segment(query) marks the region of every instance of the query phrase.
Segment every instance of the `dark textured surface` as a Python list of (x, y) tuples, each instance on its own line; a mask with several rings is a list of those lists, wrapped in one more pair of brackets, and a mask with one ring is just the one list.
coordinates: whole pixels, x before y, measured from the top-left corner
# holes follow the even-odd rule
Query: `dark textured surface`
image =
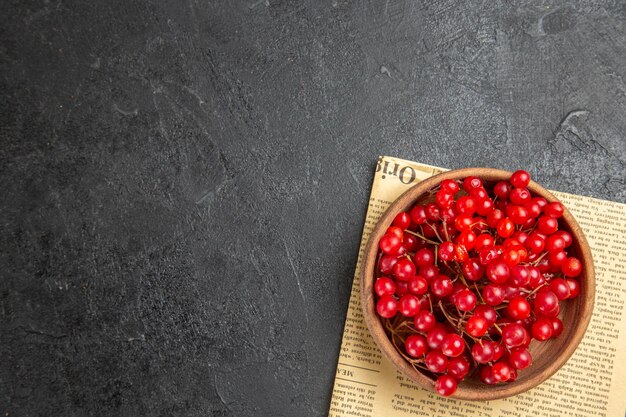
[(1, 183), (0, 326), (0, 411), (2, 416), (107, 415), (324, 416), (328, 407), (342, 329), (375, 160), (382, 153), (451, 168), (477, 165), (507, 168), (526, 167), (549, 188), (625, 202), (626, 124), (626, 14), (624, 2), (582, 3), (564, 2), (500, 5), (495, 2), (313, 1), (298, 5), (284, 1), (35, 1), (11, 0), (0, 4), (0, 179)]

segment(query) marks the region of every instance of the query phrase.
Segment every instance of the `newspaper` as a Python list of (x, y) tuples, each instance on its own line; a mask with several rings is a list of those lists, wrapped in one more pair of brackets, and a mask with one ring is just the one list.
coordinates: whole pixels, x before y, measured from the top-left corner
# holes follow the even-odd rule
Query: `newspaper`
[(556, 374), (539, 386), (523, 394), (505, 399), (485, 402), (474, 402), (440, 397), (415, 385), (396, 370), (377, 348), (364, 322), (360, 303), (359, 276), (364, 247), (378, 219), (392, 202), (410, 187), (444, 169), (386, 156), (379, 158), (370, 197), (342, 341), (329, 413), (329, 417), (502, 416), (556, 416), (598, 416), (623, 417), (626, 407), (626, 320), (624, 309), (626, 298), (626, 205), (608, 201), (557, 192), (554, 193), (573, 214), (585, 232), (593, 253), (597, 284), (595, 310), (585, 337), (572, 357)]

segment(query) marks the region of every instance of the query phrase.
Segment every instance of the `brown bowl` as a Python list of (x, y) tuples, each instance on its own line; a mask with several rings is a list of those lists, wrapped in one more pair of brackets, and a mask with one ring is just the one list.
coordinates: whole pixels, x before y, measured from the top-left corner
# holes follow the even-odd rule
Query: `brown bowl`
[[(519, 372), (517, 379), (513, 382), (489, 386), (473, 378), (468, 378), (459, 384), (456, 392), (451, 397), (467, 400), (493, 400), (507, 397), (522, 393), (542, 383), (560, 369), (574, 352), (584, 335), (591, 317), (594, 304), (595, 288), (595, 276), (590, 248), (580, 227), (567, 208), (559, 223), (561, 229), (567, 230), (573, 235), (573, 242), (567, 253), (582, 259), (583, 270), (578, 278), (580, 282), (580, 294), (577, 298), (561, 303), (560, 317), (564, 325), (563, 333), (559, 337), (540, 343), (533, 341), (529, 347), (534, 363), (528, 368)], [(374, 286), (378, 249), (378, 242), (399, 212), (408, 211), (416, 203), (430, 202), (425, 194), (445, 179), (459, 180), (471, 176), (478, 176), (487, 185), (510, 178), (511, 172), (488, 168), (467, 168), (446, 172), (432, 177), (421, 182), (404, 193), (387, 209), (378, 222), (365, 249), (361, 274), (361, 301), (365, 320), (374, 340), (383, 353), (394, 365), (400, 371), (418, 385), (434, 392), (434, 380), (414, 368), (400, 355), (391, 342), (376, 311)], [(541, 196), (550, 202), (559, 201), (556, 197), (532, 180), (528, 186), (533, 196)]]

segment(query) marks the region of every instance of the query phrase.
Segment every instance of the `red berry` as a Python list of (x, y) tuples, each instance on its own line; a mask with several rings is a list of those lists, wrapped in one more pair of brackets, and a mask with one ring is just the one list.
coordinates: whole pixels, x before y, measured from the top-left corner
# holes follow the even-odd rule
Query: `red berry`
[(513, 188), (510, 193), (509, 198), (512, 203), (518, 205), (523, 205), (531, 201), (532, 198), (530, 192), (525, 188)]
[(408, 287), (408, 283), (409, 282), (396, 280), (395, 282), (396, 286), (396, 290), (395, 293), (398, 297), (402, 297), (403, 296), (409, 292)]
[(559, 336), (562, 333), (563, 329), (563, 325), (562, 321), (558, 318), (554, 317), (556, 318), (551, 318), (552, 328), (553, 326), (553, 332), (552, 337), (555, 338)]
[(421, 276), (417, 275), (408, 281), (408, 290), (412, 293), (417, 295), (421, 295), (425, 294), (428, 290), (429, 285), (427, 280)]
[(441, 189), (435, 194), (435, 198), (438, 206), (443, 209), (446, 209), (452, 206), (454, 202), (454, 195), (445, 191), (445, 190)]
[(559, 302), (558, 298), (554, 292), (548, 289), (544, 290), (543, 289), (537, 293), (533, 305), (534, 309), (537, 314), (549, 316), (558, 308)]
[(465, 343), (462, 337), (455, 333), (451, 333), (446, 335), (442, 343), (441, 352), (445, 355), (449, 357), (456, 357), (460, 356), (463, 352), (465, 348)]
[(496, 310), (490, 305), (483, 304), (477, 306), (474, 311), (474, 316), (482, 317), (486, 319), (489, 325), (490, 326), (496, 322), (498, 316)]
[(560, 230), (556, 232), (553, 234), (560, 237), (564, 240), (565, 246), (566, 248), (570, 246), (572, 244), (573, 240), (572, 235), (568, 232), (564, 230)]
[(380, 270), (384, 274), (388, 274), (392, 272), (394, 264), (397, 263), (398, 259), (396, 256), (390, 255), (383, 255), (380, 260), (379, 265)]
[(405, 342), (405, 349), (408, 355), (415, 358), (423, 356), (427, 352), (428, 348), (425, 337), (421, 335), (415, 334), (411, 334), (413, 335), (408, 336)]
[(396, 286), (393, 280), (387, 277), (379, 277), (375, 283), (375, 291), (378, 296), (381, 297), (384, 295), (394, 295), (396, 288)]
[(473, 190), (472, 189), (480, 188), (484, 185), (483, 184), (481, 179), (475, 176), (470, 176), (466, 178), (463, 181), (462, 185), (464, 190), (469, 193)]
[(381, 239), (379, 243), (379, 247), (383, 253), (391, 255), (396, 255), (400, 249), (402, 243), (399, 237), (395, 235), (391, 234), (385, 234)]
[(419, 271), (419, 275), (422, 276), (429, 282), (437, 276), (439, 272), (439, 269), (434, 265), (429, 265), (427, 266), (421, 267)]
[(496, 227), (497, 234), (501, 237), (506, 238), (510, 237), (514, 232), (515, 231), (515, 227), (513, 222), (508, 218), (503, 218), (503, 219), (499, 221)]
[(554, 278), (550, 283), (550, 288), (555, 294), (559, 300), (564, 300), (570, 297), (570, 288), (566, 280), (561, 278)]
[(444, 242), (439, 245), (438, 254), (439, 258), (444, 261), (451, 261), (454, 259), (455, 251), (455, 245), (451, 242), (447, 241), (445, 242)]
[(451, 294), (453, 290), (453, 286), (452, 282), (448, 276), (440, 274), (433, 279), (430, 283), (430, 288), (432, 292), (436, 297), (443, 298)]
[(390, 295), (385, 295), (379, 299), (376, 306), (377, 312), (381, 317), (386, 318), (391, 318), (396, 315), (397, 309), (397, 303), (395, 299)]
[(565, 241), (562, 236), (555, 233), (547, 237), (546, 241), (545, 242), (545, 249), (550, 252), (561, 251), (565, 249)]
[(568, 279), (570, 278), (566, 279), (566, 282), (569, 288), (570, 292), (569, 298), (576, 298), (580, 293), (580, 285), (578, 281), (574, 279)]
[(418, 225), (425, 223), (427, 221), (426, 210), (425, 212), (425, 207), (421, 205), (415, 205), (410, 212), (411, 221), (415, 224)]
[(472, 196), (475, 200), (477, 202), (489, 199), (489, 195), (488, 192), (482, 187), (478, 187), (480, 188), (474, 188), (469, 191), (470, 196)]
[(492, 372), (494, 379), (498, 382), (504, 382), (510, 379), (511, 372), (511, 368), (509, 364), (501, 361), (494, 364), (492, 368)]
[(490, 327), (488, 322), (485, 318), (474, 315), (467, 320), (466, 327), (466, 332), (472, 336), (477, 337), (481, 337), (485, 335), (489, 327)]
[(486, 384), (491, 385), (493, 385), (497, 383), (493, 375), (492, 368), (491, 366), (485, 366), (481, 368), (479, 376), (481, 381)]
[(518, 188), (522, 188), (527, 187), (530, 181), (530, 175), (527, 171), (523, 170), (518, 170), (511, 175), (510, 181), (513, 186)]
[(460, 187), (458, 183), (455, 181), (450, 179), (446, 179), (441, 182), (440, 186), (441, 190), (445, 190), (447, 192), (451, 194), (456, 194), (459, 190), (460, 192)]
[(461, 311), (471, 311), (475, 308), (477, 300), (476, 295), (469, 289), (465, 288), (460, 291), (456, 294), (454, 303), (457, 308)]
[(496, 284), (501, 284), (507, 281), (509, 277), (510, 272), (509, 268), (506, 263), (502, 261), (495, 260), (490, 262), (487, 266), (486, 271), (487, 276), (490, 281)]
[(435, 262), (435, 257), (434, 253), (431, 249), (427, 248), (422, 248), (415, 253), (414, 258), (414, 264), (420, 267), (431, 265)]
[(510, 192), (512, 188), (511, 184), (506, 181), (501, 181), (497, 183), (496, 183), (493, 189), (493, 192), (499, 199), (504, 200), (508, 200)]
[(510, 273), (508, 282), (517, 287), (524, 287), (529, 284), (530, 279), (530, 275), (529, 268), (523, 265), (516, 265), (510, 268)]
[(507, 214), (514, 224), (520, 225), (525, 223), (530, 217), (530, 213), (528, 211), (524, 206), (516, 205), (508, 205), (507, 208)]
[(524, 348), (513, 348), (510, 352), (509, 359), (509, 363), (516, 369), (521, 370), (527, 368), (531, 365), (532, 361), (532, 357), (528, 350)]
[(448, 375), (440, 375), (437, 379), (435, 383), (435, 389), (438, 394), (445, 397), (452, 395), (456, 391), (457, 387), (457, 381), (452, 377)]
[(541, 253), (546, 245), (546, 242), (544, 237), (538, 233), (531, 233), (528, 238), (525, 245), (531, 253)]
[(540, 318), (532, 324), (531, 333), (534, 338), (539, 341), (544, 341), (552, 337), (553, 333), (553, 328), (551, 319), (547, 318)]
[(547, 216), (555, 218), (559, 218), (563, 215), (564, 211), (564, 209), (563, 205), (559, 202), (554, 202), (547, 204), (544, 209), (544, 214)]
[(417, 330), (423, 332), (427, 332), (433, 329), (435, 325), (436, 321), (435, 316), (430, 311), (426, 310), (420, 310), (414, 318), (414, 324)]
[(411, 218), (409, 214), (405, 212), (399, 212), (394, 219), (392, 224), (402, 229), (406, 229), (410, 226), (411, 220)]
[(426, 216), (428, 220), (432, 221), (436, 221), (440, 219), (440, 208), (434, 203), (430, 203), (425, 206)]
[(401, 258), (393, 267), (393, 272), (397, 279), (403, 281), (407, 281), (413, 277), (416, 273), (416, 269), (414, 264), (409, 260), (405, 258)]
[(519, 346), (523, 344), (527, 336), (527, 332), (524, 327), (520, 324), (516, 323), (512, 323), (507, 325), (502, 328), (502, 340), (506, 346), (511, 347), (515, 347)]
[(494, 246), (495, 242), (493, 238), (490, 234), (486, 233), (482, 233), (477, 236), (475, 241), (474, 248), (477, 252), (484, 248), (491, 248)]
[(437, 350), (441, 349), (444, 339), (447, 334), (443, 326), (434, 326), (431, 330), (427, 332), (426, 339), (427, 337), (427, 343), (430, 349)]
[(466, 278), (472, 281), (477, 281), (484, 276), (484, 267), (482, 266), (477, 258), (468, 258), (462, 265), (462, 271)]
[(494, 354), (494, 346), (490, 343), (478, 341), (472, 347), (471, 352), (472, 356), (476, 362), (481, 363), (487, 363), (493, 360)]
[(447, 369), (447, 374), (451, 376), (460, 381), (468, 374), (470, 369), (470, 365), (467, 359), (462, 356), (450, 358)]
[(399, 312), (403, 315), (407, 317), (414, 317), (419, 310), (419, 300), (415, 295), (411, 294), (407, 294), (402, 296), (398, 302), (398, 306), (397, 307)]
[(498, 285), (494, 284), (487, 284), (482, 291), (482, 297), (487, 304), (491, 306), (497, 306), (501, 304), (504, 300), (504, 291), (502, 287)]
[(578, 276), (582, 271), (582, 263), (577, 258), (572, 257), (565, 259), (561, 265), (561, 269), (563, 273), (566, 277), (570, 277), (570, 278)]
[(461, 196), (456, 202), (456, 208), (459, 214), (463, 214), (472, 215), (476, 210), (477, 206), (476, 201), (473, 197), (469, 196)]
[(531, 308), (529, 303), (525, 298), (520, 296), (516, 296), (511, 299), (507, 307), (507, 315), (515, 320), (523, 320), (529, 317), (531, 312)]
[(404, 235), (404, 231), (400, 228), (395, 226), (390, 226), (387, 230), (385, 234), (388, 235), (393, 235), (397, 236), (400, 240), (402, 243)]
[(558, 230), (558, 222), (554, 217), (543, 216), (538, 219), (537, 226), (540, 232), (546, 235), (550, 235)]

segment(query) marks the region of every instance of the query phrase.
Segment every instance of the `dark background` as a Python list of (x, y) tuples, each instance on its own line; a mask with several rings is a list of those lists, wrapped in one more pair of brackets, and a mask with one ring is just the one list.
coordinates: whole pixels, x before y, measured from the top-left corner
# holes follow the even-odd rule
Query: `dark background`
[(626, 202), (626, 85), (626, 2), (501, 2), (332, 0), (301, 3), (274, 0), (222, 1), (44, 1), (4, 0), (0, 7), (0, 416), (148, 415), (153, 416), (325, 416), (328, 409), (341, 335), (375, 162), (379, 155), (387, 154), (445, 167), (489, 166), (513, 169), (524, 167), (548, 188)]

